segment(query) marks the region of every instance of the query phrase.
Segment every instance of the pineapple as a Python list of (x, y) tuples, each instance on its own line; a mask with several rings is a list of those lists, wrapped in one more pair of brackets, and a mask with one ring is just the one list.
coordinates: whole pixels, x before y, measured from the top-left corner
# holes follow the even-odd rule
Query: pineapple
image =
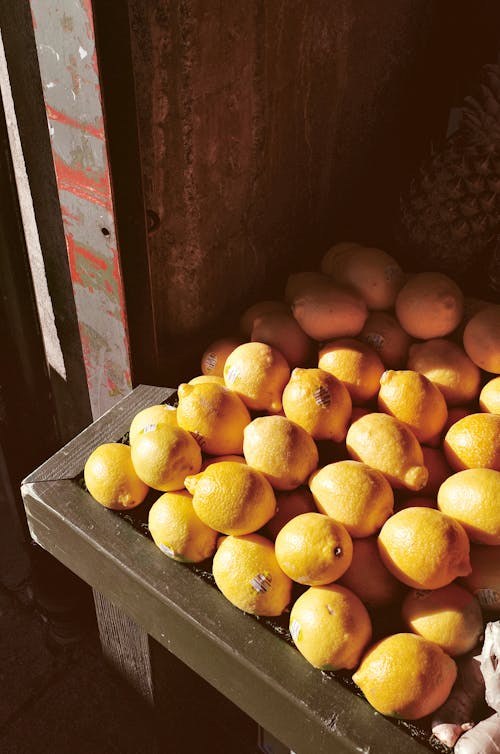
[(444, 143), (442, 148), (431, 155), (421, 168), (419, 176), (402, 202), (400, 225), (398, 232), (400, 241), (421, 264), (444, 272), (461, 282), (480, 279), (484, 292), (484, 274), (487, 269), (487, 284), (490, 291), (500, 292), (500, 65), (486, 65), (483, 70), (483, 79), (477, 96), (466, 98), (462, 111), (460, 127)]

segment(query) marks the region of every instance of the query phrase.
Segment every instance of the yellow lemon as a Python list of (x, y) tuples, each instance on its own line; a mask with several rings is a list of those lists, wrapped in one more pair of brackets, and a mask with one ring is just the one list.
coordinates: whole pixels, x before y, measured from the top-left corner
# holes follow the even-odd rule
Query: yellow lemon
[(397, 261), (386, 252), (380, 249), (367, 247), (359, 245), (353, 245), (338, 252), (330, 258), (329, 273), (335, 282), (348, 286), (358, 292), (370, 310), (385, 310), (393, 307), (398, 293), (405, 281), (403, 272)]
[(147, 427), (139, 433), (132, 447), (132, 462), (139, 477), (151, 487), (164, 492), (183, 489), (185, 477), (200, 470), (202, 460), (200, 447), (190, 433), (178, 426), (173, 426), (163, 423)]
[(315, 512), (311, 512), (298, 515), (285, 524), (278, 534), (275, 543), (276, 557), (281, 568), (293, 581), (310, 586), (319, 586), (331, 583), (340, 577), (350, 565), (352, 560), (352, 540), (344, 526), (328, 516)]
[(413, 432), (418, 441), (424, 443), (436, 444), (445, 424), (448, 414), (446, 403), (442, 393), (429, 379), (422, 374), (409, 370), (388, 370), (380, 377), (380, 388), (378, 396), (378, 403), (379, 409), (393, 416), (406, 424)]
[(133, 508), (142, 503), (148, 492), (149, 488), (147, 484), (139, 478), (132, 463), (130, 447), (121, 443), (106, 443), (98, 446), (89, 456), (84, 467), (84, 481), (91, 496), (98, 502), (105, 507), (117, 510), (123, 510)]
[(266, 525), (263, 533), (274, 541), (278, 533), (288, 521), (300, 514), (317, 511), (311, 492), (307, 487), (302, 486), (293, 490), (287, 491), (276, 492), (276, 499), (277, 507), (275, 515)]
[(292, 371), (290, 379), (283, 391), (282, 400), (284, 412), (287, 418), (301, 426), (315, 439), (330, 439), (338, 443), (345, 439), (352, 409), (352, 402), (348, 391), (340, 380), (321, 369), (303, 369), (297, 368)]
[(352, 537), (366, 537), (378, 531), (393, 512), (394, 498), (392, 489), (382, 473), (361, 462), (350, 460), (345, 460), (327, 465), (312, 474), (309, 485), (319, 511), (342, 523)]
[(273, 312), (280, 312), (290, 314), (290, 309), (287, 303), (283, 301), (273, 300), (262, 300), (248, 307), (244, 312), (240, 319), (240, 330), (246, 339), (249, 341), (255, 319), (263, 315)]
[(379, 311), (370, 313), (358, 338), (375, 350), (386, 368), (399, 369), (406, 365), (411, 339), (394, 317), (387, 312)]
[(312, 339), (318, 341), (325, 341), (334, 338), (357, 335), (363, 327), (367, 317), (367, 309), (365, 303), (359, 294), (352, 290), (338, 286), (328, 279), (312, 283), (295, 296), (292, 303), (292, 312), (303, 331)]
[(213, 574), (216, 584), (225, 597), (238, 608), (248, 613), (264, 616), (278, 616), (285, 610), (291, 599), (292, 581), (281, 570), (276, 559), (273, 544), (265, 538), (257, 534), (250, 534), (243, 536), (229, 536), (223, 539), (216, 552), (213, 561)]
[(289, 379), (290, 371), (288, 364), (280, 352), (269, 345), (257, 342), (243, 344), (234, 350), (227, 359), (224, 370), (225, 385), (236, 393), (250, 409), (278, 412), (282, 409), (281, 396), (284, 388)]
[(192, 495), (194, 509), (199, 518), (212, 528), (222, 533), (235, 535), (251, 533), (265, 525), (274, 515), (276, 508), (276, 501), (272, 487), (262, 473), (244, 463), (224, 461), (210, 465), (202, 473), (185, 478), (185, 486)]
[(214, 375), (197, 375), (189, 380), (187, 384), (192, 385), (207, 383), (215, 383), (223, 386), (225, 385), (223, 377), (218, 376)]
[(445, 435), (443, 446), (446, 457), (452, 469), (457, 471), (469, 468), (487, 468), (500, 471), (500, 415), (485, 413), (475, 413), (467, 416), (454, 423)]
[(448, 406), (456, 406), (466, 404), (476, 399), (479, 390), (481, 377), (479, 368), (473, 362), (459, 345), (443, 338), (437, 338), (412, 345), (409, 350), (408, 369), (418, 372), (426, 376), (442, 393)]
[(255, 419), (244, 429), (243, 453), (248, 464), (263, 473), (275, 489), (282, 490), (288, 490), (296, 488), (305, 482), (316, 467), (318, 462), (318, 451), (313, 439), (302, 427), (283, 416), (263, 416)]
[(380, 471), (385, 475), (391, 485), (396, 488), (407, 488), (414, 491), (418, 491), (424, 487), (428, 479), (428, 472), (423, 463), (423, 456), (422, 449), (415, 436), (406, 424), (387, 414), (379, 413), (371, 413), (360, 418), (351, 425), (347, 434), (346, 443), (349, 454), (355, 460), (359, 460)]
[(465, 328), (463, 336), (463, 343), (466, 353), (477, 366), (486, 371), (496, 374), (500, 374), (500, 305), (493, 305), (482, 309), (471, 318)]
[(456, 663), (436, 644), (412, 633), (398, 633), (385, 638), (373, 645), (364, 656), (358, 669), (353, 676), (354, 681), (362, 691), (370, 704), (381, 714), (411, 720), (422, 718), (430, 714), (443, 704), (449, 695), (457, 675)]
[(152, 425), (165, 424), (177, 425), (176, 407), (165, 404), (159, 404), (150, 406), (138, 412), (134, 417), (131, 423), (129, 433), (129, 442), (132, 446), (140, 432)]
[(455, 656), (463, 654), (473, 649), (477, 646), (483, 630), (483, 623), (481, 609), (478, 601), (469, 591), (454, 582), (437, 590), (412, 590), (405, 598), (402, 605), (402, 617), (410, 630), (428, 640), (437, 643), (449, 656)]
[(480, 392), (479, 403), (481, 410), (493, 414), (500, 414), (500, 376), (492, 379), (485, 384)]
[(179, 400), (177, 410), (177, 420), (180, 427), (192, 433), (204, 452), (215, 455), (241, 454), (243, 449), (243, 431), (245, 426), (250, 423), (251, 419), (249, 412), (242, 400), (233, 392), (223, 386), (212, 383), (194, 385), (184, 384), (179, 385), (178, 392)]
[(396, 299), (395, 306), (396, 315), (402, 327), (410, 336), (420, 339), (427, 339), (444, 337), (453, 331), (459, 324), (462, 318), (464, 309), (464, 300), (463, 295), (456, 283), (450, 277), (438, 272), (424, 272), (413, 275), (400, 290)]
[(275, 348), (283, 355), (290, 367), (304, 365), (311, 361), (313, 353), (313, 345), (311, 339), (306, 335), (290, 312), (270, 312), (257, 317), (254, 321), (251, 333), (251, 340), (267, 344)]
[(196, 514), (193, 507), (192, 497), (186, 490), (175, 492), (167, 492), (160, 496), (153, 504), (149, 512), (148, 525), (150, 533), (159, 549), (172, 559), (183, 562), (200, 562), (210, 557), (215, 551), (218, 533), (202, 522)]
[(222, 377), (226, 360), (229, 355), (237, 346), (241, 345), (242, 341), (240, 338), (230, 337), (217, 339), (209, 345), (203, 354), (201, 360), (201, 370), (203, 375), (217, 376)]
[(353, 540), (353, 555), (351, 564), (349, 568), (340, 579), (338, 583), (353, 591), (367, 607), (377, 609), (400, 601), (404, 593), (405, 588), (402, 583), (393, 576), (384, 565), (379, 554), (376, 536), (371, 536)]
[(331, 584), (326, 586), (311, 587), (297, 599), (292, 608), (290, 616), (290, 633), (297, 648), (309, 663), (315, 667), (324, 670), (352, 669), (358, 665), (362, 653), (371, 638), (372, 628), (370, 617), (364, 605), (352, 591), (336, 584)]
[(450, 583), (456, 578), (470, 573), (469, 540), (465, 531), (459, 522), (435, 509), (424, 507), (414, 507), (401, 510), (389, 518), (381, 529), (378, 539), (379, 550), (383, 563), (392, 574), (408, 586), (418, 589), (437, 589)]
[(319, 354), (318, 366), (331, 374), (341, 381), (349, 391), (353, 404), (359, 404), (370, 400), (377, 395), (380, 384), (380, 379), (384, 371), (384, 366), (374, 349), (365, 343), (351, 338), (342, 338), (337, 340), (328, 342), (320, 349)]
[(472, 572), (468, 575), (459, 581), (476, 596), (484, 613), (500, 615), (500, 546), (494, 546), (471, 544), (470, 557)]
[(461, 523), (472, 541), (480, 544), (495, 545), (500, 545), (500, 471), (483, 468), (475, 468), (461, 471), (454, 474), (444, 481), (439, 490), (437, 500), (439, 509)]

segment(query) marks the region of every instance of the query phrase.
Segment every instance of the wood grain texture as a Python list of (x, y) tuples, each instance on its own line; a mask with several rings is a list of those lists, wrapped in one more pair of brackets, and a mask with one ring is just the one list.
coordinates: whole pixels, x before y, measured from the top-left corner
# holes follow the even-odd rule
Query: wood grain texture
[(166, 363), (181, 340), (207, 329), (224, 314), (224, 328), (230, 329), (237, 311), (256, 295), (279, 294), (290, 269), (311, 268), (332, 242), (348, 232), (360, 239), (374, 237), (387, 219), (387, 204), (393, 200), (403, 154), (419, 136), (409, 135), (407, 111), (419, 109), (413, 98), (413, 70), (417, 56), (424, 56), (432, 4), (415, 0), (369, 2), (356, 0), (330, 0), (235, 3), (224, 0), (215, 4), (202, 0), (130, 0), (131, 28), (146, 206), (159, 216), (159, 226), (150, 237), (151, 278), (159, 347)]

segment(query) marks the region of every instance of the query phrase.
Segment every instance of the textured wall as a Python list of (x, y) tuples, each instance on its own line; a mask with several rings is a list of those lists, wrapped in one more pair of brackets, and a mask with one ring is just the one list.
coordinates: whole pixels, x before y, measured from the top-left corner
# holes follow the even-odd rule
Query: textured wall
[(289, 269), (310, 268), (331, 242), (348, 234), (360, 239), (377, 235), (387, 204), (384, 193), (393, 198), (401, 154), (409, 140), (400, 132), (410, 105), (417, 110), (414, 94), (415, 62), (424, 52), (431, 3), (420, 0), (248, 0), (244, 2), (197, 0), (130, 0), (132, 44), (146, 205), (157, 229), (151, 234), (149, 250), (156, 325), (160, 349), (170, 350), (177, 335), (186, 337), (209, 327), (225, 312), (238, 311), (251, 297), (266, 293), (273, 282), (279, 291)]

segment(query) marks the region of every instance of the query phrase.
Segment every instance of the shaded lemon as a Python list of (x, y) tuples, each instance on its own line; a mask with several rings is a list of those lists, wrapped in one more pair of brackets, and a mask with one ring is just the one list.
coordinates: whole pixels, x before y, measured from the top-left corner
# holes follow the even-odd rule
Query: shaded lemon
[(470, 549), (471, 573), (459, 581), (476, 596), (484, 613), (500, 615), (500, 546), (479, 545), (472, 543)]
[(129, 443), (132, 445), (139, 433), (147, 427), (151, 427), (151, 425), (166, 424), (177, 425), (176, 411), (176, 407), (165, 404), (150, 405), (137, 413), (132, 420), (129, 431)]
[(214, 341), (207, 347), (202, 356), (201, 361), (201, 370), (203, 375), (217, 376), (222, 377), (224, 372), (224, 366), (227, 358), (234, 349), (242, 343), (241, 338), (231, 337), (226, 337)]
[(284, 357), (291, 368), (307, 364), (311, 360), (313, 353), (313, 343), (301, 328), (290, 312), (271, 312), (258, 316), (254, 321), (251, 333), (251, 340), (267, 344), (277, 349)]
[(324, 341), (340, 337), (357, 335), (361, 330), (366, 320), (367, 310), (365, 302), (355, 291), (339, 286), (327, 279), (311, 284), (303, 289), (301, 293), (295, 296), (291, 306), (293, 314), (300, 326), (309, 337), (317, 341)]
[(187, 384), (192, 385), (202, 384), (207, 383), (213, 383), (218, 384), (223, 386), (225, 385), (223, 377), (215, 375), (199, 375), (190, 379)]
[(398, 262), (390, 255), (381, 249), (357, 245), (353, 245), (339, 250), (329, 260), (329, 273), (335, 282), (348, 286), (358, 292), (370, 310), (383, 310), (392, 308), (398, 293), (405, 281), (404, 274)]
[(500, 545), (500, 471), (483, 468), (475, 468), (461, 471), (454, 474), (444, 481), (439, 490), (437, 498), (438, 506), (441, 511), (460, 522), (473, 542), (490, 545)]
[(244, 312), (240, 319), (240, 330), (246, 339), (249, 341), (255, 319), (263, 315), (274, 312), (290, 313), (290, 308), (286, 302), (277, 300), (262, 300), (248, 307)]
[(473, 649), (477, 646), (483, 630), (483, 623), (481, 609), (478, 601), (468, 590), (454, 582), (438, 589), (432, 590), (412, 590), (406, 596), (402, 605), (402, 617), (410, 630), (428, 640), (434, 642), (451, 656), (461, 655)]
[(435, 497), (415, 496), (415, 497), (406, 498), (403, 502), (398, 502), (397, 509), (399, 511), (407, 508), (418, 507), (437, 508), (437, 501)]
[(309, 512), (317, 512), (317, 510), (312, 494), (308, 488), (303, 485), (293, 490), (287, 491), (279, 491), (275, 493), (277, 506), (276, 512), (272, 519), (268, 522), (264, 528), (263, 534), (273, 540), (275, 540), (278, 533), (288, 521), (298, 515)]
[(435, 338), (422, 343), (415, 343), (409, 348), (408, 369), (419, 372), (427, 377), (442, 393), (448, 406), (457, 406), (465, 404), (476, 399), (479, 391), (481, 375), (479, 369), (460, 346), (449, 340), (442, 338)]
[(344, 253), (354, 247), (360, 246), (359, 242), (345, 241), (343, 242), (338, 242), (327, 250), (324, 254), (321, 260), (320, 265), (321, 272), (327, 275), (331, 275), (336, 266), (336, 261), (338, 257), (343, 257)]
[(423, 456), (422, 449), (415, 436), (405, 423), (387, 414), (379, 413), (371, 413), (360, 418), (351, 425), (347, 434), (346, 441), (347, 449), (352, 459), (361, 461), (382, 472), (393, 487), (398, 488), (407, 488), (414, 491), (418, 491), (424, 487), (428, 479), (428, 472), (423, 463)]
[(471, 412), (469, 408), (460, 406), (455, 407), (451, 407), (448, 412), (448, 418), (446, 422), (442, 432), (442, 436), (446, 435), (451, 426), (457, 422), (461, 419), (469, 415)]
[(454, 281), (450, 277), (438, 272), (424, 272), (413, 275), (400, 290), (396, 299), (395, 306), (396, 315), (403, 329), (412, 337), (422, 339), (440, 338), (449, 334), (456, 328), (462, 319), (464, 308), (464, 300), (462, 292)]
[(445, 435), (443, 446), (444, 451), (449, 464), (456, 471), (468, 468), (488, 468), (500, 471), (500, 415), (484, 413), (477, 413), (466, 416), (453, 424)]
[(378, 545), (381, 558), (387, 569), (397, 578), (407, 585), (417, 589), (437, 589), (450, 583), (456, 578), (470, 573), (469, 540), (465, 531), (459, 522), (436, 509), (424, 507), (414, 507), (400, 510), (388, 519), (381, 530), (378, 539)]
[(405, 590), (403, 584), (390, 573), (381, 560), (375, 535), (353, 540), (353, 555), (351, 564), (349, 568), (340, 579), (338, 583), (353, 591), (368, 608), (381, 608), (401, 600)]
[(332, 584), (325, 586), (311, 587), (298, 598), (292, 608), (290, 616), (290, 633), (297, 648), (309, 663), (315, 667), (324, 670), (352, 669), (358, 665), (362, 653), (371, 638), (372, 632), (371, 620), (365, 607), (359, 598), (350, 590), (337, 584)]
[(481, 410), (493, 414), (500, 414), (500, 376), (492, 379), (485, 384), (480, 392), (479, 403)]
[(153, 504), (149, 512), (148, 521), (148, 527), (155, 543), (162, 552), (172, 559), (183, 562), (200, 562), (211, 556), (215, 551), (218, 533), (202, 522), (196, 514), (193, 507), (192, 497), (186, 490), (175, 492), (167, 492), (160, 496)]
[(385, 367), (395, 369), (403, 368), (406, 364), (410, 345), (412, 341), (410, 337), (401, 326), (395, 317), (387, 312), (379, 311), (370, 313), (360, 334), (359, 338), (375, 350)]
[(340, 577), (350, 565), (352, 560), (352, 540), (345, 527), (330, 517), (317, 512), (309, 512), (298, 515), (285, 524), (276, 537), (275, 548), (276, 556), (281, 569), (293, 580), (301, 584), (312, 586), (319, 586), (331, 583)]
[(412, 633), (398, 633), (385, 638), (373, 645), (364, 656), (358, 669), (353, 676), (354, 681), (362, 691), (370, 704), (380, 713), (384, 715), (412, 720), (421, 718), (430, 714), (443, 704), (449, 695), (457, 675), (456, 663), (436, 644)]
[(288, 364), (282, 354), (274, 348), (266, 344), (255, 342), (243, 344), (234, 350), (229, 356), (226, 361), (224, 372), (225, 385), (236, 393), (250, 409), (278, 412), (282, 409), (281, 396), (290, 375), (290, 370)]
[(229, 461), (241, 463), (246, 463), (244, 457), (240, 455), (229, 454), (227, 455), (215, 456), (204, 458), (201, 465), (200, 472), (205, 470), (206, 468), (214, 463), (225, 461)]
[(302, 271), (291, 273), (288, 277), (285, 285), (284, 298), (287, 304), (291, 305), (297, 296), (300, 296), (312, 286), (313, 287), (318, 284), (329, 283), (329, 278), (323, 274), (317, 271)]
[(378, 395), (378, 405), (379, 409), (402, 421), (411, 429), (418, 441), (424, 443), (437, 444), (448, 415), (446, 403), (442, 393), (429, 379), (422, 374), (409, 370), (389, 370), (384, 372), (380, 379), (380, 389)]
[(199, 445), (189, 432), (179, 427), (166, 424), (157, 424), (143, 430), (138, 435), (132, 447), (132, 462), (139, 477), (149, 486), (161, 491), (171, 491), (183, 489), (185, 476), (198, 472), (201, 466), (201, 451)]
[(198, 385), (183, 384), (179, 385), (178, 392), (179, 400), (177, 410), (177, 421), (180, 427), (192, 433), (204, 452), (216, 455), (241, 454), (243, 449), (243, 431), (246, 425), (250, 423), (251, 418), (247, 408), (238, 395), (223, 386), (212, 383), (203, 383)]
[(312, 474), (309, 485), (319, 511), (342, 523), (352, 537), (366, 537), (378, 531), (393, 512), (394, 502), (393, 492), (387, 480), (381, 472), (361, 462), (350, 460), (345, 460), (327, 465)]
[(225, 461), (209, 465), (203, 472), (193, 476), (185, 478), (185, 486), (193, 496), (194, 511), (205, 524), (222, 533), (238, 535), (255, 532), (270, 520), (275, 513), (276, 503), (273, 489), (262, 473), (243, 463)]
[(318, 366), (331, 374), (341, 381), (349, 391), (353, 404), (365, 403), (378, 394), (381, 377), (384, 371), (384, 366), (374, 349), (365, 343), (351, 338), (341, 338), (324, 344), (319, 352)]
[(482, 309), (470, 319), (464, 330), (463, 343), (466, 353), (477, 366), (486, 371), (496, 374), (500, 374), (500, 305), (493, 305)]
[(290, 379), (283, 392), (282, 399), (284, 412), (287, 418), (296, 423), (304, 429), (315, 439), (330, 439), (338, 443), (345, 439), (352, 409), (352, 402), (348, 391), (342, 382), (331, 374), (321, 369), (303, 369), (297, 368), (292, 371)]
[(131, 509), (142, 503), (149, 490), (148, 485), (140, 479), (132, 463), (130, 447), (121, 443), (105, 443), (98, 446), (89, 456), (84, 467), (84, 480), (90, 494), (97, 502), (106, 507), (117, 510)]
[(292, 581), (281, 570), (276, 560), (273, 543), (256, 533), (243, 536), (228, 536), (222, 540), (214, 556), (213, 563), (213, 574), (216, 584), (225, 597), (238, 608), (248, 613), (265, 616), (278, 616), (285, 610), (291, 599)]
[(294, 489), (304, 483), (318, 464), (318, 451), (313, 439), (302, 427), (283, 416), (265, 416), (254, 419), (244, 430), (243, 454), (248, 464), (263, 473), (275, 489), (282, 490)]
[(422, 446), (424, 465), (427, 468), (429, 476), (426, 485), (419, 491), (419, 495), (429, 497), (435, 499), (442, 483), (453, 473), (441, 448)]

